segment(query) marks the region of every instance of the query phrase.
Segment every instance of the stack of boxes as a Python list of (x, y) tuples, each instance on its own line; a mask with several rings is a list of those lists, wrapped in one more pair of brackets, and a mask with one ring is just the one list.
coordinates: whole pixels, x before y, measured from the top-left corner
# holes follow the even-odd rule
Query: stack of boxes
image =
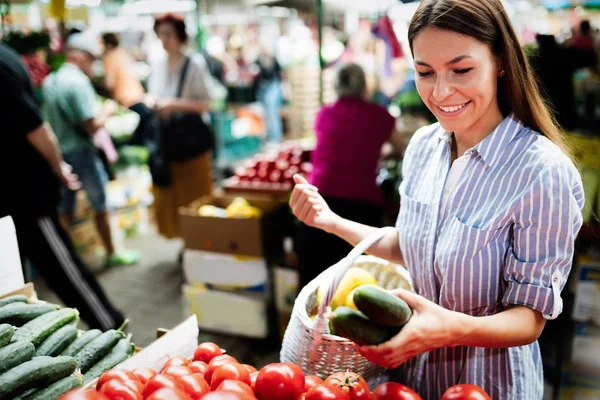
[(235, 196), (215, 194), (199, 200), (187, 207), (180, 209), (180, 222), (185, 244), (183, 267), (186, 282), (183, 286), (185, 313), (197, 315), (200, 329), (217, 332), (265, 340), (272, 332), (270, 328), (276, 325), (270, 318), (271, 290), (272, 283), (270, 265), (282, 255), (283, 220), (287, 209), (286, 203), (269, 197), (245, 197), (251, 205), (260, 209), (262, 213), (261, 218), (231, 218), (212, 216), (201, 216), (198, 211), (202, 205), (210, 205), (225, 209), (233, 202)]

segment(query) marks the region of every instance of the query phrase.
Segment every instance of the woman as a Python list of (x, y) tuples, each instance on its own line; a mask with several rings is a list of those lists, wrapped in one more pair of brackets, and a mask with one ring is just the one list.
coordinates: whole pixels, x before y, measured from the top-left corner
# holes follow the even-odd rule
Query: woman
[[(414, 280), (416, 294), (400, 290), (394, 292), (413, 308), (415, 315), (397, 336), (379, 346), (363, 347), (358, 350), (368, 359), (383, 366), (393, 368), (403, 365), (403, 377), (426, 399), (438, 399), (449, 386), (460, 383), (470, 383), (483, 387), (493, 399), (543, 399), (542, 361), (537, 341), (547, 320), (556, 318), (563, 308), (560, 294), (571, 268), (575, 238), (582, 224), (581, 210), (584, 200), (581, 178), (564, 148), (563, 139), (539, 93), (514, 31), (500, 0), (427, 0), (421, 2), (411, 22), (408, 35), (417, 73), (416, 83), (420, 96), (440, 122), (416, 131), (407, 149), (403, 164), (403, 181), (400, 188), (401, 203), (396, 232), (387, 236), (370, 250), (371, 254), (408, 266)], [(343, 219), (334, 213), (313, 186), (296, 177), (297, 184), (290, 201), (295, 214), (306, 223), (337, 235), (354, 244), (373, 232), (373, 228)]]
[[(339, 99), (334, 104), (323, 107), (316, 116), (315, 127), (317, 143), (312, 155), (313, 171), (309, 179), (310, 184), (317, 187), (331, 209), (341, 217), (372, 226), (381, 226), (383, 213), (383, 196), (376, 183), (377, 168), (383, 146), (391, 137), (396, 121), (383, 107), (366, 101), (367, 88), (365, 75), (361, 67), (355, 64), (346, 64), (338, 71), (334, 86)], [(303, 287), (324, 270), (337, 262), (348, 254), (352, 247), (342, 239), (315, 228), (303, 225), (299, 232), (298, 248), (300, 283)]]
[[(188, 38), (184, 20), (176, 15), (170, 14), (156, 18), (154, 29), (161, 42), (166, 53), (164, 57), (157, 58), (152, 65), (152, 73), (149, 78), (148, 87), (152, 106), (165, 119), (174, 113), (201, 113), (209, 111), (210, 95), (207, 87), (208, 75), (204, 58), (200, 55), (186, 55), (185, 48)], [(207, 151), (186, 161), (175, 161), (167, 160), (170, 184), (159, 186), (155, 184), (154, 193), (157, 224), (160, 234), (170, 239), (179, 236), (178, 208), (189, 204), (194, 200), (211, 193), (213, 188), (210, 151)], [(177, 97), (179, 84), (186, 61), (188, 65), (183, 83), (181, 97)]]
[(273, 50), (263, 46), (256, 62), (259, 72), (254, 82), (257, 98), (262, 104), (265, 110), (266, 123), (267, 127), (267, 137), (270, 142), (275, 143), (280, 143), (283, 138), (283, 127), (281, 115), (281, 108), (283, 100), (283, 96), (281, 84), (282, 76), (282, 70), (274, 54)]

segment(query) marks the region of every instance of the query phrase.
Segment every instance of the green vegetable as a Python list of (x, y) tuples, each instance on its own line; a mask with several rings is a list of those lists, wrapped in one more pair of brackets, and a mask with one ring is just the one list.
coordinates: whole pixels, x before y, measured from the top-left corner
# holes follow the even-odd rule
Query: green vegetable
[(33, 388), (46, 387), (72, 374), (77, 367), (77, 363), (73, 357), (58, 356), (60, 357), (37, 357), (18, 366), (11, 369), (0, 376), (0, 400), (10, 400), (28, 390)]
[[(125, 334), (121, 331), (122, 327), (118, 330), (110, 329), (86, 345), (80, 352), (75, 355), (80, 371), (85, 374), (88, 370), (109, 353), (119, 340), (125, 337)], [(129, 321), (126, 319), (123, 326)]]
[(30, 342), (18, 341), (0, 349), (0, 374), (1, 374), (19, 365), (32, 359), (35, 353), (35, 347)]
[(48, 337), (36, 350), (36, 355), (41, 356), (54, 356), (58, 355), (70, 344), (77, 338), (77, 328), (72, 325), (65, 325)]
[(0, 323), (7, 323), (16, 326), (20, 326), (42, 315), (56, 310), (56, 307), (50, 304), (43, 303), (37, 304), (30, 304), (18, 302), (15, 302), (0, 308)]
[(7, 324), (3, 324), (1, 325), (0, 326), (0, 348), (5, 346), (9, 344), (14, 335), (15, 330), (13, 326)]
[(106, 371), (116, 366), (127, 359), (133, 354), (135, 347), (131, 341), (131, 333), (126, 338), (120, 339), (118, 342), (107, 355), (86, 372), (84, 376), (84, 382), (86, 384), (98, 378)]
[(100, 336), (103, 332), (98, 329), (93, 329), (83, 333), (72, 342), (61, 354), (65, 356), (74, 356), (80, 351), (89, 343), (93, 340)]
[(0, 307), (2, 307), (8, 304), (14, 303), (17, 302), (25, 303), (29, 302), (27, 296), (21, 294), (17, 294), (0, 299)]
[(383, 326), (394, 327), (402, 327), (409, 321), (412, 316), (412, 311), (406, 302), (388, 292), (375, 287), (365, 285), (357, 288), (353, 296), (354, 305), (369, 319)]
[(58, 310), (44, 314), (25, 324), (15, 333), (13, 340), (20, 340), (29, 341), (37, 347), (54, 332), (78, 318), (78, 314), (77, 310), (70, 308), (65, 308)]
[(330, 322), (336, 335), (349, 339), (359, 345), (377, 345), (386, 342), (399, 332), (399, 328), (384, 327), (370, 320), (362, 313), (351, 308), (343, 306), (339, 306), (333, 311), (334, 315)]
[(64, 394), (75, 388), (83, 386), (83, 378), (81, 374), (75, 373), (56, 382), (44, 389), (38, 390), (23, 399), (26, 400), (57, 400)]

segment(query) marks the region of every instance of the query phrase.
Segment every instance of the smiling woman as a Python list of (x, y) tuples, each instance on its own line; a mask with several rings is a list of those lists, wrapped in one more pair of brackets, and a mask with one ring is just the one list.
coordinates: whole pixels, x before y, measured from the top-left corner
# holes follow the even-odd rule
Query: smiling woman
[[(500, 0), (422, 0), (409, 26), (409, 40), (417, 72), (416, 83), (420, 96), (439, 122), (416, 131), (405, 153), (400, 191), (401, 205), (395, 230), (370, 249), (370, 254), (406, 265), (412, 275), (416, 294), (400, 290), (393, 292), (406, 301), (415, 313), (396, 337), (378, 346), (359, 348), (360, 353), (371, 361), (388, 368), (400, 367), (402, 379), (416, 389), (424, 399), (437, 399), (451, 386), (462, 383), (479, 385), (494, 399), (542, 400), (543, 376), (540, 350), (537, 341), (548, 319), (555, 319), (562, 310), (561, 292), (571, 268), (575, 239), (582, 223), (583, 192), (581, 178), (565, 149), (561, 134), (543, 100)], [(355, 245), (375, 229), (344, 219), (333, 212), (315, 187), (297, 178), (290, 204), (296, 216), (308, 225), (325, 230)]]

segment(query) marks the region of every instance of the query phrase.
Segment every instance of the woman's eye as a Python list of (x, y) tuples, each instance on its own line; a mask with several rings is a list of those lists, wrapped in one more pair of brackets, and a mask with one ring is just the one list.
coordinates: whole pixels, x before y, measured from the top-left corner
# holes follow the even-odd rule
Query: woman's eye
[(458, 69), (454, 71), (457, 74), (462, 75), (466, 74), (472, 70), (474, 68), (466, 68), (462, 69)]
[(431, 76), (432, 74), (432, 72), (428, 71), (430, 72), (421, 72), (417, 71), (418, 76), (420, 77), (424, 77)]

